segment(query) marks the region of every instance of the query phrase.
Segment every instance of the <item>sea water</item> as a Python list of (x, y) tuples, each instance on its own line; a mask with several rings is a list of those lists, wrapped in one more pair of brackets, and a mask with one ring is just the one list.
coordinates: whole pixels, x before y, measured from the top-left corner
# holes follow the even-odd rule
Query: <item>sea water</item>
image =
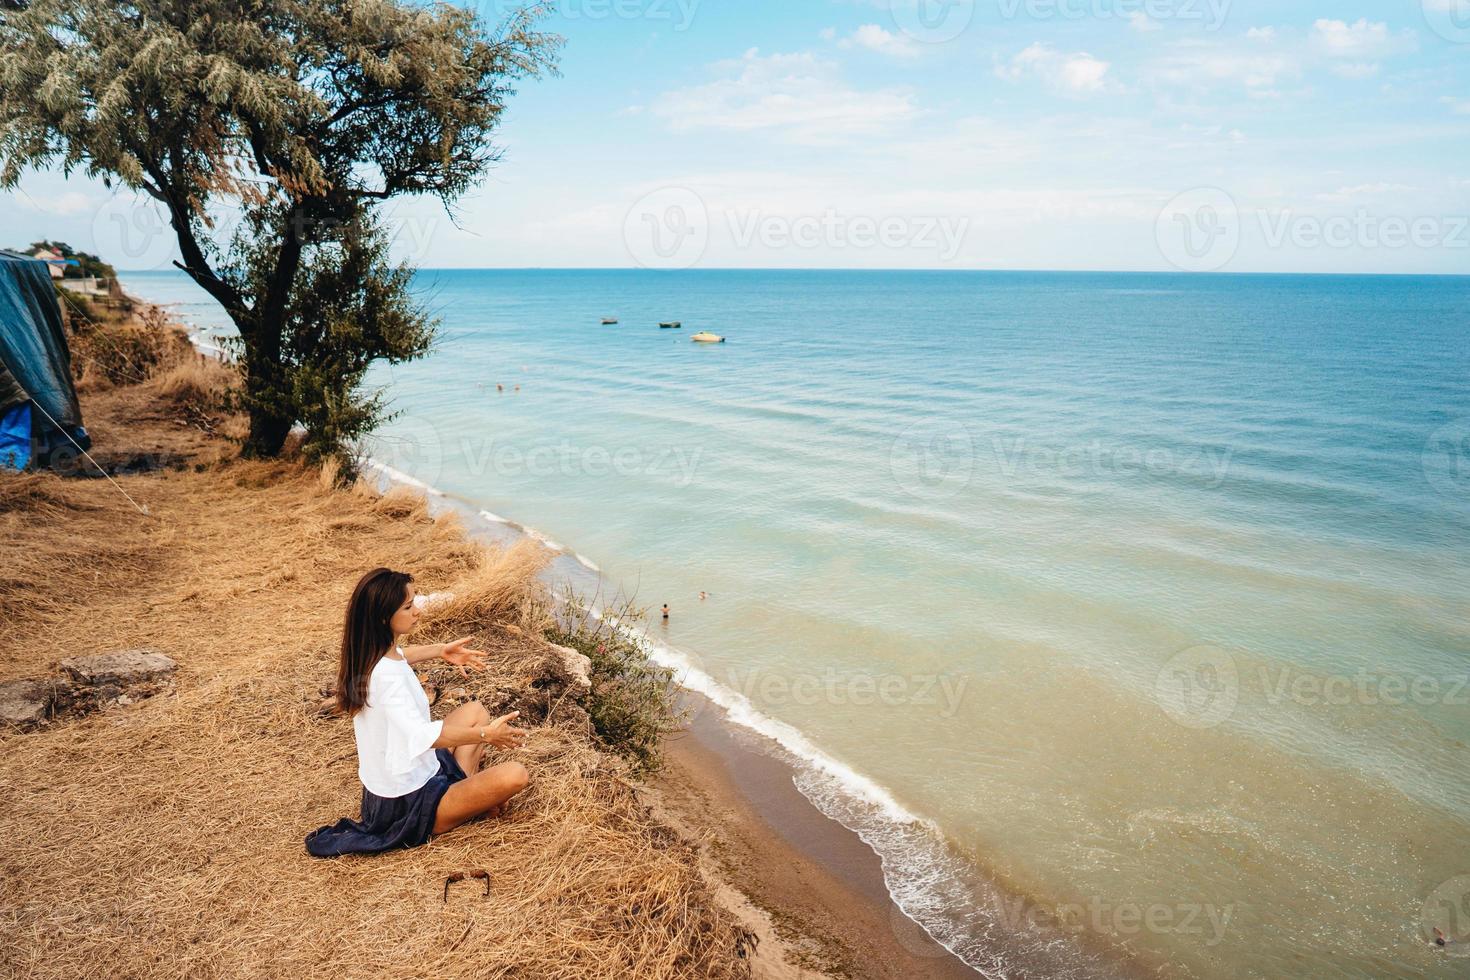
[[(371, 372), (399, 414), (370, 443), (386, 471), (441, 490), (493, 528), (525, 528), (564, 555), (553, 571), (579, 592), (627, 593), (656, 610), (647, 628), (657, 655), (797, 764), (797, 786), (876, 847), (900, 907), (948, 946), (990, 975), (1464, 976), (1470, 945), (1434, 947), (1430, 927), (1470, 934), (1470, 278), (799, 271), (454, 271), (422, 271), (414, 284), (443, 327), (430, 357)], [(125, 274), (126, 286), (211, 330), (227, 321), (177, 273)], [(725, 344), (692, 344), (697, 329), (725, 335)]]

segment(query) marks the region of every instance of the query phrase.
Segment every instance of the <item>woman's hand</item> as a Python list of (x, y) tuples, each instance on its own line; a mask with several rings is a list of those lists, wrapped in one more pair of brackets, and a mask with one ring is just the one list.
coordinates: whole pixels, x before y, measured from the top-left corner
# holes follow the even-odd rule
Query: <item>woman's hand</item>
[(509, 749), (519, 747), (529, 732), (523, 729), (512, 727), (511, 721), (518, 717), (520, 711), (514, 711), (495, 719), (481, 729), (483, 741), (500, 749)]
[(441, 659), (458, 667), (462, 677), (468, 677), (467, 667), (473, 667), (478, 670), (486, 669), (485, 652), (464, 648), (471, 638), (466, 637), (444, 645), (440, 655)]

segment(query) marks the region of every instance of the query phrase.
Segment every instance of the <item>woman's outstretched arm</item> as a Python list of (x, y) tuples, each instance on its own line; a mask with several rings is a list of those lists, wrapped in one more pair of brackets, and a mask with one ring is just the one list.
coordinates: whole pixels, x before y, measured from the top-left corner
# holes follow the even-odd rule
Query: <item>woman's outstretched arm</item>
[(416, 664), (428, 660), (439, 659), (447, 645), (441, 644), (432, 644), (408, 646), (402, 648), (404, 657), (410, 665)]
[(461, 668), (461, 673), (468, 666), (482, 671), (485, 666), (483, 651), (469, 649), (465, 646), (472, 638), (467, 637), (448, 643), (432, 644), (403, 647), (404, 658), (411, 665), (433, 659), (441, 659)]

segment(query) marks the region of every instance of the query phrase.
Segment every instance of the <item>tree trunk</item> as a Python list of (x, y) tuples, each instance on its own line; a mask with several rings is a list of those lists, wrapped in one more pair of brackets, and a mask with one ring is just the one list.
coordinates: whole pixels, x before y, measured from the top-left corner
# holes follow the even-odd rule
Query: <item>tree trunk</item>
[(294, 424), (293, 420), (266, 411), (255, 405), (249, 412), (249, 433), (244, 444), (242, 454), (248, 458), (270, 458), (278, 455), (290, 430)]
[(285, 214), (280, 227), (281, 243), (272, 277), (253, 317), (252, 330), (241, 334), (246, 343), (247, 383), (250, 405), (250, 431), (242, 453), (251, 458), (266, 458), (278, 455), (295, 419), (263, 406), (288, 403), (282, 360), (282, 336), (288, 299), (300, 262), (303, 246), (305, 210), (297, 203)]

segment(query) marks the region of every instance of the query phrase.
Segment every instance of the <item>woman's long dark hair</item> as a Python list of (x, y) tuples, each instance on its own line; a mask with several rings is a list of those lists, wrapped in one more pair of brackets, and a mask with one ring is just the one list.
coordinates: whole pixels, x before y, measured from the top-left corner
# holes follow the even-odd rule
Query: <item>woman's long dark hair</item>
[(412, 575), (380, 567), (368, 572), (359, 580), (348, 603), (342, 639), (337, 686), (338, 707), (342, 713), (353, 717), (366, 703), (368, 682), (373, 668), (392, 646), (396, 637), (389, 623), (405, 599)]

